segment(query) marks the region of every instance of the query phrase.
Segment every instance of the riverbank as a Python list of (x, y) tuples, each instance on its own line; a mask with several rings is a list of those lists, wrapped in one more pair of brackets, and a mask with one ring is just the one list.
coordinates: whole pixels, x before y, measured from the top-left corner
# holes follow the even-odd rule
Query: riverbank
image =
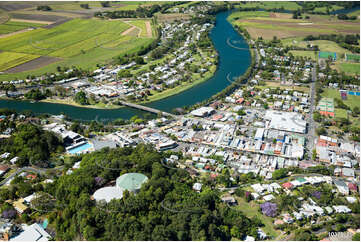
[(85, 108), (100, 109), (118, 109), (123, 107), (125, 106), (110, 104), (99, 103), (91, 105), (83, 105), (79, 104), (74, 101), (70, 99), (53, 99), (50, 98), (39, 101), (40, 102), (58, 104), (63, 104), (72, 106)]
[(150, 92), (154, 95), (148, 97), (146, 101), (139, 102), (138, 104), (144, 104), (149, 103), (163, 99), (180, 93), (198, 85), (210, 79), (214, 74), (217, 69), (217, 66), (212, 66), (209, 71), (205, 74), (203, 78), (200, 78), (190, 83), (188, 82), (184, 82), (174, 88), (165, 90), (166, 91), (160, 92), (155, 92), (157, 91)]

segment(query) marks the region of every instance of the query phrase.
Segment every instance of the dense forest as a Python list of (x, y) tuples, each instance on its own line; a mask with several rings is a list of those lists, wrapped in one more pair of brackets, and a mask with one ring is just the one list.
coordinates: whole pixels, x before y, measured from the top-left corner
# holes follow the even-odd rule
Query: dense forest
[[(156, 152), (150, 145), (139, 145), (135, 148), (105, 149), (78, 157), (75, 161), (81, 160), (81, 168), (76, 170), (70, 175), (60, 177), (57, 181), (47, 188), (47, 192), (56, 197), (58, 204), (62, 207), (61, 211), (53, 212), (49, 215), (50, 223), (56, 226), (56, 239), (61, 240), (194, 240), (229, 240), (234, 237), (240, 239), (247, 235), (257, 236), (257, 227), (261, 226), (259, 219), (249, 219), (240, 212), (231, 209), (220, 201), (218, 192), (207, 187), (199, 194), (191, 190), (193, 182), (189, 174), (184, 170), (164, 168), (160, 163), (165, 154)], [(114, 180), (120, 175), (128, 172), (139, 172), (145, 174), (150, 180), (142, 186), (139, 193), (135, 195), (125, 192), (122, 200), (113, 200), (107, 205), (96, 203), (91, 197), (95, 190)]]
[(24, 166), (29, 164), (33, 164), (41, 166), (46, 166), (51, 154), (57, 152), (63, 152), (62, 140), (53, 133), (51, 132), (42, 130), (41, 128), (35, 125), (31, 124), (24, 123), (14, 127), (15, 131), (9, 139), (0, 140), (0, 152), (10, 152), (13, 156), (17, 156), (20, 158), (16, 164), (20, 166)]

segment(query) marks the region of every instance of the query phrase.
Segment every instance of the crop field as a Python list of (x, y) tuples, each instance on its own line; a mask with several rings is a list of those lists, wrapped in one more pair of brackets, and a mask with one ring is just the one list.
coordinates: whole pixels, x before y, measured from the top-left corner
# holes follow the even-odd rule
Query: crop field
[(150, 22), (150, 20), (146, 22), (147, 21), (141, 20), (137, 20), (133, 21), (128, 21), (126, 22), (137, 27), (140, 31), (140, 36), (138, 37), (152, 37), (152, 31), (149, 32), (147, 29), (146, 24), (148, 22)]
[[(147, 20), (135, 20), (133, 24), (145, 31), (139, 36), (122, 36), (122, 33), (132, 26), (122, 21), (114, 21), (90, 19), (74, 19), (65, 23), (49, 29), (45, 29), (41, 28), (30, 31), (17, 34), (0, 39), (0, 50), (4, 53), (12, 53), (22, 55), (11, 59), (11, 64), (1, 63), (1, 71), (11, 67), (13, 71), (23, 69), (27, 72), (2, 74), (0, 80), (16, 77), (25, 76), (28, 74), (42, 74), (46, 72), (55, 71), (57, 66), (66, 66), (77, 65), (82, 68), (94, 68), (97, 64), (109, 61), (115, 56), (138, 50), (141, 46), (146, 45), (152, 42), (153, 38), (148, 37), (146, 25)], [(32, 65), (30, 61), (28, 65), (24, 63), (40, 56), (52, 58), (58, 62), (49, 65), (44, 61)], [(34, 66), (37, 70), (28, 70), (28, 66)], [(17, 69), (12, 67), (19, 65)]]
[(261, 37), (265, 39), (272, 39), (274, 35), (280, 38), (299, 37), (303, 37), (317, 33), (320, 34), (354, 34), (359, 33), (360, 30), (359, 21), (343, 21), (332, 18), (325, 18), (318, 15), (310, 15), (310, 19), (292, 19), (292, 14), (280, 13), (273, 13), (258, 11), (256, 12), (237, 12), (233, 13), (229, 16), (229, 20), (235, 24), (247, 29), (252, 38), (256, 38)]
[(13, 67), (20, 64), (27, 62), (36, 58), (41, 57), (38, 55), (34, 55), (21, 53), (9, 52), (1, 52), (0, 55), (0, 71), (2, 71)]
[(250, 2), (240, 3), (239, 7), (244, 8), (258, 7), (262, 9), (267, 9), (282, 8), (282, 7), (286, 10), (296, 10), (299, 8), (301, 8), (302, 7), (295, 2), (289, 2), (285, 1), (283, 2)]
[(40, 27), (44, 25), (44, 24), (35, 23), (21, 22), (13, 21), (9, 21), (3, 24), (0, 24), (0, 35), (2, 34), (6, 34), (14, 32), (25, 29), (31, 27)]

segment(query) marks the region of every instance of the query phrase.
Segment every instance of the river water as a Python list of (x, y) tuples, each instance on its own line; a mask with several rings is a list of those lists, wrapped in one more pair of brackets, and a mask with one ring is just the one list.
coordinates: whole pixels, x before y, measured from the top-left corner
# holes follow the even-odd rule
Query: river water
[[(147, 106), (165, 111), (170, 112), (175, 108), (191, 105), (209, 98), (231, 84), (227, 79), (227, 74), (231, 78), (242, 75), (247, 69), (251, 62), (251, 56), (248, 45), (242, 36), (238, 34), (232, 26), (227, 20), (230, 11), (218, 13), (216, 16), (216, 24), (210, 33), (210, 37), (219, 55), (219, 61), (217, 70), (212, 78), (206, 81), (181, 93), (169, 97), (161, 100), (146, 104)], [(37, 114), (41, 113), (56, 114), (65, 114), (73, 119), (84, 120), (90, 120), (109, 121), (119, 118), (128, 119), (134, 115), (143, 116), (145, 112), (131, 108), (109, 109), (95, 109), (71, 106), (70, 105), (46, 103), (41, 102), (31, 103), (27, 101), (7, 100), (0, 100), (0, 108), (7, 108), (14, 109), (18, 111), (30, 110)], [(237, 48), (231, 47), (236, 46)]]

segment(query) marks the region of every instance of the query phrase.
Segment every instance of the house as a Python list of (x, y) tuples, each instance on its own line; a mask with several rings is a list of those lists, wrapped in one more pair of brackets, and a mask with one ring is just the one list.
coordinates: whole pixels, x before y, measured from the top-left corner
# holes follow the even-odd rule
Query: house
[(15, 209), (20, 215), (27, 212), (29, 209), (29, 207), (24, 204), (24, 199), (22, 198), (18, 200), (12, 203), (12, 204)]
[(348, 187), (350, 191), (357, 192), (357, 185), (354, 183), (350, 183), (352, 182), (348, 183)]
[(342, 176), (346, 177), (350, 177), (354, 178), (355, 176), (354, 170), (350, 168), (342, 168), (342, 173), (341, 171)]
[(6, 165), (0, 165), (0, 177), (4, 175), (10, 168)]
[(283, 184), (282, 183), (282, 187), (288, 190), (291, 190), (293, 188), (293, 184), (289, 182), (287, 182)]
[(341, 194), (348, 195), (349, 193), (349, 189), (345, 182), (341, 180), (334, 180), (334, 183), (336, 187)]
[(349, 213), (351, 212), (351, 208), (350, 210), (347, 206), (341, 205), (337, 206), (332, 206), (335, 211), (335, 213)]
[(227, 197), (222, 197), (221, 200), (226, 203), (230, 205), (235, 205), (237, 203), (234, 197), (230, 196), (225, 196)]
[(46, 242), (50, 240), (52, 238), (51, 237), (39, 224), (35, 223), (31, 225), (30, 226), (25, 224), (22, 225), (22, 232), (20, 233), (16, 236), (12, 238), (10, 238), (10, 241), (33, 241)]
[(198, 192), (200, 192), (202, 188), (202, 184), (200, 183), (194, 183), (193, 187), (193, 191), (194, 190)]
[(289, 215), (291, 214), (285, 213), (287, 214), (283, 214), (283, 221), (286, 223), (290, 224), (294, 222), (293, 218)]

